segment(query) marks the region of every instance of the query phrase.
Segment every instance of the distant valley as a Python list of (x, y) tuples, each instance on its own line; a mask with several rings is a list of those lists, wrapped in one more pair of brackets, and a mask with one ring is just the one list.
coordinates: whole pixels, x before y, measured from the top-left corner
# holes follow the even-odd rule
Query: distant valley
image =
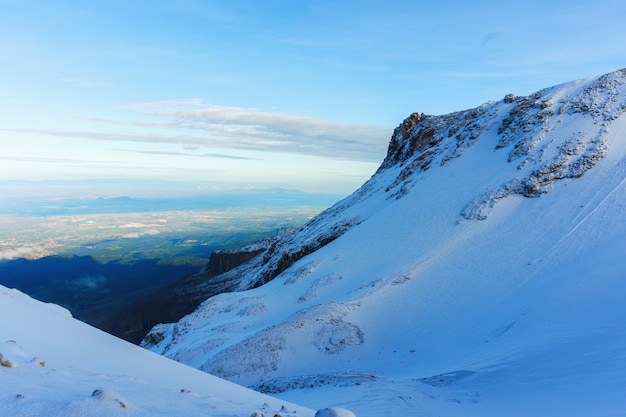
[(0, 280), (4, 286), (17, 288), (37, 299), (62, 305), (71, 311), (76, 318), (98, 327), (114, 312), (119, 310), (129, 303), (148, 294), (186, 274), (198, 268), (192, 265), (173, 265), (161, 264), (159, 259), (146, 259), (126, 264), (115, 261), (100, 263), (90, 256), (73, 256), (68, 257), (50, 256), (35, 260), (18, 259), (0, 264)]
[[(129, 212), (115, 212), (112, 198), (81, 205), (83, 213), (69, 213), (76, 202), (57, 204), (53, 211), (50, 205), (42, 204), (35, 214), (0, 214), (0, 284), (18, 289), (39, 300), (56, 303), (69, 309), (76, 318), (125, 338), (116, 322), (125, 309), (141, 316), (141, 306), (149, 307), (150, 296), (167, 286), (176, 286), (177, 281), (205, 267), (212, 252), (218, 250), (233, 250), (255, 241), (287, 232), (299, 227), (324, 208), (323, 206), (266, 206), (220, 207), (202, 210), (148, 210), (145, 202), (123, 199)], [(159, 207), (179, 207), (180, 202), (163, 202)], [(142, 336), (135, 333), (128, 339), (137, 343)], [(41, 215), (42, 207), (47, 207), (51, 214)], [(130, 318), (126, 317), (121, 321), (128, 322)]]

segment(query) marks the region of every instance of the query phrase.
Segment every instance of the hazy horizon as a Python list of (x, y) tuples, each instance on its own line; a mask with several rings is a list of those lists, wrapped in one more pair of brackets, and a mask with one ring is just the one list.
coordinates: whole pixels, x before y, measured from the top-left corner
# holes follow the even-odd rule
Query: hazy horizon
[(128, 178), (110, 179), (95, 179), (83, 180), (0, 180), (0, 204), (17, 204), (33, 202), (63, 202), (75, 200), (91, 200), (128, 198), (136, 200), (174, 200), (238, 198), (242, 199), (242, 205), (249, 205), (245, 200), (257, 196), (260, 204), (265, 200), (281, 196), (288, 199), (302, 197), (302, 203), (329, 206), (349, 194), (334, 192), (312, 191), (274, 186), (262, 187), (249, 186), (245, 187), (239, 187), (232, 185), (209, 185), (198, 182), (184, 181), (169, 181), (157, 179), (132, 179)]
[[(0, 125), (0, 180), (88, 180), (111, 181), (89, 191), (95, 195), (177, 195), (195, 188), (220, 190), (280, 187), (314, 193), (349, 195), (373, 174), (384, 157), (392, 131), (410, 113), (443, 114), (474, 107), (509, 94), (526, 95), (546, 86), (609, 72), (625, 66), (626, 46), (621, 37), (626, 4), (614, 1), (596, 3), (569, 1), (510, 3), (493, 1), (416, 4), (407, 0), (360, 2), (276, 2), (269, 4), (246, 1), (216, 2), (120, 2), (88, 3), (65, 0), (52, 2), (0, 0), (2, 17), (0, 55), (0, 111), (3, 115)], [(18, 193), (50, 192), (33, 188)]]

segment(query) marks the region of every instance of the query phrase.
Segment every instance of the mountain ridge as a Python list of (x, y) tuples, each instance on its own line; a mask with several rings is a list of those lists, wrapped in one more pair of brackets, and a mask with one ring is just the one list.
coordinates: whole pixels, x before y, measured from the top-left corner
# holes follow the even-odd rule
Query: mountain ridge
[[(504, 401), (520, 415), (539, 411), (562, 415), (594, 410), (598, 416), (626, 406), (611, 387), (624, 384), (625, 355), (612, 356), (612, 367), (599, 362), (608, 352), (626, 346), (626, 336), (618, 324), (626, 312), (617, 301), (625, 289), (622, 276), (626, 230), (622, 222), (625, 197), (626, 69), (612, 73), (551, 87), (525, 97), (507, 96), (502, 100), (445, 116), (410, 115), (393, 133), (387, 156), (375, 174), (358, 191), (317, 216), (296, 232), (276, 239), (264, 253), (228, 273), (241, 278), (236, 292), (213, 296), (180, 322), (155, 326), (151, 333), (159, 343), (143, 345), (169, 357), (245, 385), (259, 387), (305, 404), (320, 393), (335, 395), (359, 415), (373, 415), (384, 410), (408, 413), (434, 408), (444, 415), (459, 415), (449, 403), (472, 405), (462, 409), (463, 415), (495, 415)], [(313, 386), (309, 391), (293, 389), (305, 385)], [(600, 364), (593, 371), (588, 363)]]

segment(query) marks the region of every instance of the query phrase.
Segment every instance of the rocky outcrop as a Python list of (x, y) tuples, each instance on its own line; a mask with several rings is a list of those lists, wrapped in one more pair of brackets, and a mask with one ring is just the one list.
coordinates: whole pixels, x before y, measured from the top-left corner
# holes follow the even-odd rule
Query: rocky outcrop
[(339, 222), (330, 227), (323, 233), (316, 235), (299, 245), (294, 245), (286, 244), (280, 240), (274, 241), (266, 251), (263, 256), (263, 261), (264, 267), (252, 287), (257, 287), (270, 281), (299, 260), (333, 241), (342, 235), (351, 227), (359, 223), (358, 218), (350, 221)]
[[(560, 97), (558, 87), (542, 90), (527, 97), (517, 97), (510, 102), (513, 106), (498, 128), (499, 140), (494, 150), (509, 149), (507, 161), (516, 164), (520, 175), (494, 189), (488, 190), (477, 196), (462, 210), (461, 215), (467, 219), (485, 220), (496, 202), (513, 194), (528, 197), (537, 197), (550, 191), (555, 182), (570, 178), (579, 178), (605, 157), (607, 150), (605, 138), (609, 123), (626, 111), (626, 101), (618, 88), (626, 82), (626, 70), (620, 70), (600, 77), (572, 97)], [(562, 126), (570, 127), (570, 117), (581, 114), (587, 118), (592, 118), (598, 129), (591, 131), (573, 131)], [(552, 145), (554, 139), (549, 138), (560, 130), (565, 138), (557, 147)]]
[(387, 155), (376, 174), (392, 169), (398, 169), (398, 174), (385, 190), (394, 198), (400, 198), (408, 193), (415, 176), (429, 169), (434, 165), (443, 165), (460, 156), (483, 132), (491, 127), (496, 116), (496, 108), (495, 103), (488, 103), (477, 108), (441, 116), (433, 116), (414, 113), (406, 119), (395, 129), (390, 142)]
[(209, 276), (214, 276), (228, 271), (248, 261), (265, 250), (260, 248), (259, 249), (235, 251), (215, 251), (211, 253), (209, 261), (206, 267), (206, 271)]
[[(396, 128), (390, 142), (388, 153), (376, 174), (389, 170), (397, 170), (398, 174), (386, 189), (390, 198), (400, 198), (409, 193), (415, 182), (416, 175), (435, 166), (442, 166), (459, 157), (485, 132), (494, 132), (497, 140), (493, 150), (497, 152), (507, 151), (506, 161), (517, 167), (517, 174), (498, 187), (487, 190), (470, 201), (460, 214), (466, 219), (484, 220), (495, 204), (502, 199), (512, 195), (520, 195), (526, 197), (537, 197), (550, 191), (554, 183), (564, 179), (580, 177), (605, 157), (607, 151), (604, 139), (608, 124), (626, 111), (626, 103), (619, 87), (626, 82), (626, 70), (621, 70), (599, 77), (572, 96), (564, 95), (558, 86), (542, 90), (523, 98), (509, 93), (501, 102), (489, 102), (477, 108), (441, 116), (431, 116), (413, 113)], [(591, 131), (572, 131), (573, 116), (581, 114), (592, 119), (599, 129)], [(508, 109), (504, 116), (499, 116), (503, 109)]]

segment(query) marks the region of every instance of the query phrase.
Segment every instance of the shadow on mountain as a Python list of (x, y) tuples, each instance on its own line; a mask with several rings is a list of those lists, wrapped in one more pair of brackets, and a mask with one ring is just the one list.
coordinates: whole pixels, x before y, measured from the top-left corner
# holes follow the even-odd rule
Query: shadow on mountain
[(225, 279), (221, 274), (232, 269), (257, 256), (263, 249), (248, 251), (213, 251), (209, 261), (203, 270), (188, 274), (177, 280), (164, 286), (152, 293), (134, 301), (128, 305), (122, 310), (100, 324), (100, 328), (125, 340), (138, 344), (144, 337), (156, 324), (176, 322), (186, 315), (192, 312), (204, 301), (208, 298), (219, 293), (233, 291), (240, 280)]
[(19, 259), (0, 263), (0, 284), (11, 288), (15, 288), (38, 300), (58, 304), (68, 309), (74, 317), (94, 326), (105, 330), (110, 326), (111, 318), (130, 305), (180, 278), (198, 270), (198, 266), (189, 264), (167, 264), (158, 259), (143, 259), (130, 263), (115, 261), (100, 263), (90, 256), (74, 256), (64, 257), (52, 256), (34, 260)]

